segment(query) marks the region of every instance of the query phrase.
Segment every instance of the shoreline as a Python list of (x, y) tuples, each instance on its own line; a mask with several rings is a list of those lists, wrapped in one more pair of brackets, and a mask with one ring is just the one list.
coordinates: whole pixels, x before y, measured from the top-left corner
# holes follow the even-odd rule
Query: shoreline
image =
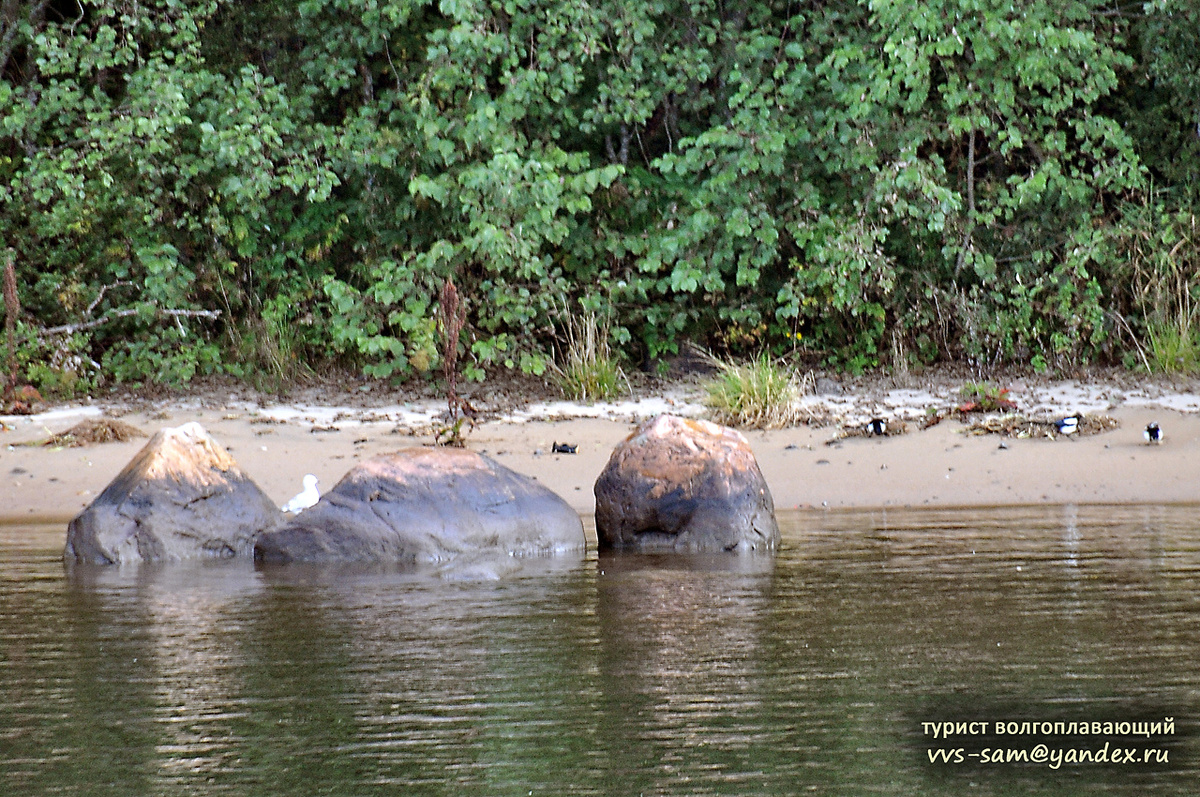
[[(1089, 436), (1043, 439), (968, 434), (964, 423), (951, 417), (923, 431), (919, 422), (931, 408), (952, 408), (957, 396), (955, 382), (905, 389), (878, 383), (801, 399), (802, 408), (826, 422), (770, 431), (743, 430), (773, 495), (777, 510), (936, 508), (1078, 504), (1188, 504), (1200, 502), (1200, 393), (1190, 389), (1116, 385), (1111, 381), (1019, 383), (1011, 394), (1027, 416), (1048, 417), (1073, 413), (1110, 416), (1119, 428)], [(25, 445), (65, 431), (84, 418), (116, 417), (150, 435), (161, 428), (197, 420), (230, 452), (241, 468), (279, 505), (297, 493), (304, 473), (317, 474), (322, 492), (329, 489), (358, 462), (408, 446), (433, 444), (430, 425), (446, 404), (433, 399), (392, 403), (346, 391), (325, 403), (276, 401), (233, 394), (143, 402), (138, 407), (117, 400), (55, 407), (37, 415), (0, 417), (7, 430), (0, 433), (0, 522), (66, 522), (94, 499), (146, 442), (145, 438), (75, 448)], [(616, 403), (585, 405), (562, 401), (520, 403), (477, 425), (466, 437), (466, 446), (545, 484), (586, 518), (595, 510), (592, 487), (616, 444), (642, 420), (664, 412), (701, 417), (705, 413), (694, 384), (680, 383)], [(908, 433), (887, 437), (849, 437), (831, 442), (843, 429), (875, 416), (908, 423)], [(1145, 445), (1141, 430), (1153, 420), (1161, 424), (1167, 436), (1162, 445)], [(576, 455), (550, 453), (555, 441), (577, 446)]]

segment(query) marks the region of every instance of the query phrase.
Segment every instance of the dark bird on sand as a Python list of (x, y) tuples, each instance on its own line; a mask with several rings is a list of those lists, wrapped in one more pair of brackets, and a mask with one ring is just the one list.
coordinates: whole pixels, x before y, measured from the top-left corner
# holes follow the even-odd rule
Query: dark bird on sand
[(1071, 435), (1078, 431), (1080, 421), (1082, 420), (1082, 416), (1078, 412), (1076, 414), (1062, 418), (1062, 419), (1055, 421), (1055, 426), (1059, 433), (1065, 435)]

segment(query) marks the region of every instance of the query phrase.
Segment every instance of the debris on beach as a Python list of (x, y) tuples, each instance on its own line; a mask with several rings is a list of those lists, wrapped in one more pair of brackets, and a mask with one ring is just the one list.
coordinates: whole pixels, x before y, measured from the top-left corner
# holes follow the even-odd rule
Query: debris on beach
[[(948, 418), (953, 418), (969, 426), (976, 422), (973, 419), (985, 414), (1004, 413), (1003, 417), (1013, 417), (1018, 409), (1017, 403), (1010, 396), (1010, 389), (997, 387), (988, 383), (969, 383), (959, 390), (959, 396), (963, 401), (947, 408), (927, 408), (926, 415), (919, 424), (922, 431), (932, 428)], [(990, 419), (985, 419), (982, 423), (990, 423)]]
[(32, 446), (59, 447), (77, 447), (112, 442), (127, 442), (136, 438), (147, 437), (146, 433), (136, 427), (122, 421), (110, 418), (84, 420), (64, 432), (53, 435), (43, 440), (26, 444)]
[(952, 412), (941, 411), (935, 408), (931, 408), (926, 411), (926, 415), (920, 422), (920, 429), (923, 431), (937, 425), (947, 418), (951, 416)]
[[(1059, 431), (1059, 419), (1041, 418), (1028, 418), (1015, 413), (984, 418), (970, 424), (964, 429), (964, 433), (973, 435), (998, 434), (1008, 437), (1023, 438), (1041, 438), (1056, 439), (1067, 435)], [(1116, 419), (1105, 415), (1088, 415), (1080, 417), (1076, 430), (1070, 434), (1083, 436), (1098, 434), (1118, 428), (1121, 424)]]

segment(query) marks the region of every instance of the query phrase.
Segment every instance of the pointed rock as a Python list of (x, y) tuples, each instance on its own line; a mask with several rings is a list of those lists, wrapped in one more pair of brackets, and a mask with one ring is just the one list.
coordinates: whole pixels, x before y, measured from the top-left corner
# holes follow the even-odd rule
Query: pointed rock
[(250, 557), (255, 539), (262, 531), (276, 527), (283, 519), (277, 507), (239, 467), (230, 454), (196, 422), (158, 431), (95, 500), (69, 524), (64, 559), (70, 562), (112, 564), (142, 561), (172, 561), (196, 558)]

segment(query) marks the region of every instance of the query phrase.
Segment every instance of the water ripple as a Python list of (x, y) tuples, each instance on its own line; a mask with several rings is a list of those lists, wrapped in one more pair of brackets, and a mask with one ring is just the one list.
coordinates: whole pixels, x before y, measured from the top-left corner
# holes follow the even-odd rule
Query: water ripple
[(784, 547), (775, 559), (595, 556), (496, 582), (449, 582), (396, 573), (307, 570), (264, 572), (238, 565), (63, 570), (61, 529), (0, 525), (0, 756), (4, 784), (19, 794), (459, 794), (946, 794), (974, 793), (1191, 794), (1198, 771), (1191, 737), (1171, 738), (1172, 766), (1139, 770), (1010, 768), (947, 773), (922, 760), (921, 721), (1009, 711), (1014, 719), (1158, 718), (1195, 716), (1200, 694), (1200, 593), (1200, 522), (1188, 507), (1047, 507), (1003, 510), (815, 513), (784, 516)]

